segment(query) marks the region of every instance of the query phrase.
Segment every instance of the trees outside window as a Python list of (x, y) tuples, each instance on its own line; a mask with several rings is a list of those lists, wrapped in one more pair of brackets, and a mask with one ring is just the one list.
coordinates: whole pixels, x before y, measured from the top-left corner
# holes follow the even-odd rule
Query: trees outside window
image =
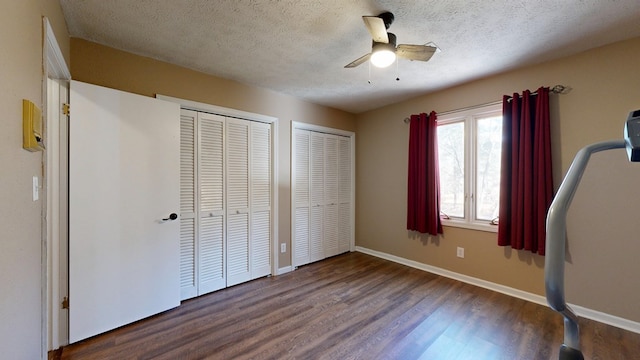
[(500, 178), (500, 163), (502, 136), (502, 110), (500, 104), (497, 104), (438, 116), (438, 143), (442, 222), (446, 225), (493, 231), (497, 231), (497, 219), (499, 212)]

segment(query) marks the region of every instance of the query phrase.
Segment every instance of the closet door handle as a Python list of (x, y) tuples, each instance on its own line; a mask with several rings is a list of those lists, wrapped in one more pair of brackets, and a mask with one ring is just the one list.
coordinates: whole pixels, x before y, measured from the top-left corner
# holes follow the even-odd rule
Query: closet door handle
[(175, 213), (171, 213), (168, 218), (164, 218), (162, 219), (163, 221), (176, 220), (178, 217), (179, 216)]

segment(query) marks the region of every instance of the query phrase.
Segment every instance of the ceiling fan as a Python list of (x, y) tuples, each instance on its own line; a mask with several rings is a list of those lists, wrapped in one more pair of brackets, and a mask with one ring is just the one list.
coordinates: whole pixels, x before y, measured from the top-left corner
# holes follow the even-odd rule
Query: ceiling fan
[(377, 16), (362, 16), (363, 20), (373, 40), (371, 53), (365, 55), (346, 65), (345, 68), (352, 68), (360, 65), (370, 59), (373, 65), (379, 67), (386, 67), (390, 65), (398, 58), (421, 61), (428, 61), (437, 50), (437, 47), (428, 45), (417, 45), (401, 44), (396, 46), (396, 35), (386, 31), (394, 21), (394, 15), (390, 12), (385, 12)]

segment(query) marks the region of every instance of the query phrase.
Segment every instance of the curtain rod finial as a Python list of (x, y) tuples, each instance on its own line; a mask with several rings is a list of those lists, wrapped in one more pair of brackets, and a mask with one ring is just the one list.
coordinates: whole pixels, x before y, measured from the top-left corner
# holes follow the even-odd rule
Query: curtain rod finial
[(405, 124), (409, 124), (410, 122), (410, 118), (407, 117), (403, 120)]
[(549, 90), (553, 93), (560, 94), (566, 94), (568, 93), (573, 89), (569, 86), (559, 85), (555, 85)]

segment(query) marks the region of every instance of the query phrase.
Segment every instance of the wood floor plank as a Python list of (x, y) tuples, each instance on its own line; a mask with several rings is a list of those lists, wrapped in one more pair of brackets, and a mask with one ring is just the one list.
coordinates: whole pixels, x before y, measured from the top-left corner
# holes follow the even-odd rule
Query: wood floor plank
[[(562, 317), (546, 307), (360, 253), (348, 253), (305, 266), (285, 275), (259, 279), (183, 302), (180, 307), (63, 348), (61, 356), (62, 360), (105, 359), (153, 359), (158, 360), (189, 359), (410, 359), (539, 360), (557, 359), (563, 335)], [(582, 345), (586, 358), (616, 360), (640, 360), (640, 335), (581, 318)]]

